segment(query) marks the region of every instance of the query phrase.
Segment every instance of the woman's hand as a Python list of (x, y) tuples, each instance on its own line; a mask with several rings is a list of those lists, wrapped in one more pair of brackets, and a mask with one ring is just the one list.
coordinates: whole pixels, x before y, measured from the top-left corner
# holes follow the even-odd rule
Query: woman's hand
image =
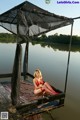
[(44, 85), (40, 84), (39, 87), (42, 87)]

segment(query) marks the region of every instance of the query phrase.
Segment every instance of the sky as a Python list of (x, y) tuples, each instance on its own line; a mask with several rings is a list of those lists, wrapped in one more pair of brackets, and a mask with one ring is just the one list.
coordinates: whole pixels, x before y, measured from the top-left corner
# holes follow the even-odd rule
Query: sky
[[(50, 1), (49, 5), (48, 3), (47, 5), (45, 1), (47, 0), (26, 0), (28, 1), (48, 11), (52, 13), (56, 13), (55, 14), (71, 18), (79, 17), (80, 15), (80, 0), (51, 0)], [(0, 3), (0, 14), (4, 13), (5, 12), (15, 6), (20, 4), (21, 3), (25, 1), (25, 0), (1, 0)], [(65, 27), (63, 27), (55, 30), (48, 33), (47, 35), (51, 35), (56, 33), (60, 34), (64, 34), (69, 35), (71, 31), (71, 25)], [(80, 24), (79, 26), (80, 22), (80, 19), (76, 19), (78, 20), (74, 20), (73, 33), (73, 35), (77, 35), (80, 36)], [(9, 32), (7, 31), (1, 27), (0, 28), (0, 33), (3, 32)], [(60, 3), (60, 1), (61, 1), (64, 3)], [(65, 3), (63, 2), (65, 1)]]

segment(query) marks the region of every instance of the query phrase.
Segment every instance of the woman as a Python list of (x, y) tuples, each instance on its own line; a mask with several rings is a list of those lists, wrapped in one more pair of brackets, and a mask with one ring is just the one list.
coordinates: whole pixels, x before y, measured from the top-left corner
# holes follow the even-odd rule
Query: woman
[(35, 69), (33, 82), (34, 84), (34, 88), (35, 86), (34, 90), (34, 94), (37, 95), (41, 94), (42, 95), (47, 94), (54, 95), (59, 94), (57, 92), (53, 90), (53, 89), (49, 84), (48, 82), (44, 82), (44, 80), (43, 80), (41, 71), (38, 69), (36, 71)]

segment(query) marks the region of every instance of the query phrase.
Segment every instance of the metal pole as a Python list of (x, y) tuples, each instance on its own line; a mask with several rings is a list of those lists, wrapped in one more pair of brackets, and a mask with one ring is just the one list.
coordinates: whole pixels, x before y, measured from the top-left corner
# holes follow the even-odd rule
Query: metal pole
[(74, 20), (71, 25), (71, 33), (69, 46), (69, 50), (68, 57), (67, 66), (66, 75), (65, 84), (64, 93), (66, 93), (67, 84), (68, 76), (69, 68), (70, 56), (71, 47), (72, 39), (73, 26), (73, 24)]

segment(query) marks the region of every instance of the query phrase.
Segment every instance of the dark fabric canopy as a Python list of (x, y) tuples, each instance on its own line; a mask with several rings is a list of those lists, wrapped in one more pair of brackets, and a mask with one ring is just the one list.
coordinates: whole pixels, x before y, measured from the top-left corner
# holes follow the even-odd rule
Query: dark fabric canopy
[(45, 33), (52, 30), (68, 25), (72, 23), (73, 19), (71, 18), (69, 18), (57, 15), (54, 14), (40, 8), (32, 4), (27, 1), (26, 1), (21, 4), (15, 7), (0, 15), (0, 25), (9, 31), (15, 34), (19, 34), (17, 35), (26, 37), (29, 36), (30, 38), (30, 36), (34, 37), (32, 36), (37, 36), (43, 33)]

